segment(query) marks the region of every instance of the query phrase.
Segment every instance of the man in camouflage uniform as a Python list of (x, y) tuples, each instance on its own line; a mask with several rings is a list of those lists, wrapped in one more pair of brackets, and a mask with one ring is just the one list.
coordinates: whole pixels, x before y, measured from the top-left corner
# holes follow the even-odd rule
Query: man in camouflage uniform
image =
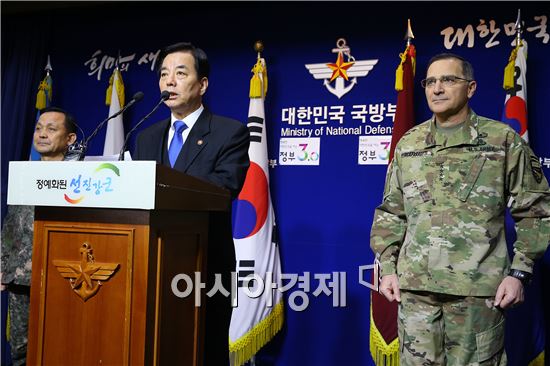
[[(545, 252), (550, 238), (550, 191), (538, 159), (519, 135), (505, 124), (476, 115), (467, 105), (476, 90), (472, 66), (465, 59), (452, 54), (442, 54), (430, 59), (426, 79), (422, 81), (429, 107), (434, 114), (431, 119), (413, 128), (401, 138), (396, 148), (394, 159), (388, 169), (383, 202), (376, 210), (371, 231), (371, 247), (380, 257), (380, 292), (390, 301), (400, 301), (398, 319), (401, 365), (505, 365), (504, 340), (504, 309), (523, 302), (523, 287), (531, 275), (534, 260)], [(514, 257), (510, 265), (505, 238), (504, 216), (507, 205), (516, 223), (517, 239), (514, 245)]]
[[(1, 279), (2, 285), (9, 292), (8, 297), (10, 324), (10, 346), (13, 365), (24, 365), (26, 360), (30, 289), (33, 234), (34, 206), (9, 206), (3, 225), (1, 235)], [(33, 143), (36, 151), (40, 153), (42, 161), (50, 161), (63, 160), (64, 154), (68, 146), (76, 141), (76, 127), (74, 118), (60, 108), (51, 107), (43, 110), (36, 126), (33, 138)]]

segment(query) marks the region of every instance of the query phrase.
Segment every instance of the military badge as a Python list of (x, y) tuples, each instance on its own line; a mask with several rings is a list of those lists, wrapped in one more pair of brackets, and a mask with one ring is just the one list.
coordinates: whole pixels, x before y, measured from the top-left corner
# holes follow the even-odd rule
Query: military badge
[[(378, 59), (362, 60), (356, 60), (351, 54), (351, 50), (344, 38), (339, 38), (336, 43), (337, 48), (331, 51), (338, 54), (337, 58), (335, 63), (328, 63), (306, 64), (305, 66), (315, 79), (323, 79), (323, 84), (330, 93), (334, 95), (339, 99), (352, 90), (354, 86), (358, 83), (357, 79), (366, 76), (374, 67), (378, 63)], [(348, 60), (343, 60), (345, 55)], [(334, 86), (330, 85), (334, 82)]]

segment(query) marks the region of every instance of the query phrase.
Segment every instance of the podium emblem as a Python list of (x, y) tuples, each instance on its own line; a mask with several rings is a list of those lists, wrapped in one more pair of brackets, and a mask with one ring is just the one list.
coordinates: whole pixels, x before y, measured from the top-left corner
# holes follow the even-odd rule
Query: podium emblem
[(63, 278), (69, 279), (70, 285), (74, 292), (85, 301), (97, 294), (103, 281), (108, 280), (115, 272), (119, 268), (119, 263), (96, 263), (93, 254), (93, 250), (90, 244), (85, 242), (80, 249), (81, 262), (58, 260), (53, 260), (53, 263), (56, 267), (58, 271)]

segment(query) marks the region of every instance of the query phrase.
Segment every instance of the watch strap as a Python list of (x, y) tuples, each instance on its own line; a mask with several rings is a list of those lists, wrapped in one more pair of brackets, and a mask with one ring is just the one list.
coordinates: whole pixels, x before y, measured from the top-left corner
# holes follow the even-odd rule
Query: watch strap
[(515, 269), (511, 269), (508, 274), (508, 275), (517, 279), (521, 281), (523, 285), (526, 285), (530, 283), (532, 277), (531, 273)]

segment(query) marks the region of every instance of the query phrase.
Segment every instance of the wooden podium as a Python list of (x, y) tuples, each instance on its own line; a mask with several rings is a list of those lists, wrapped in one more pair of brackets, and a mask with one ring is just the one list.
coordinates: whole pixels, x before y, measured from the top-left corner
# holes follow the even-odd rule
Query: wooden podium
[[(195, 307), (195, 289), (185, 298), (176, 297), (172, 289), (174, 276), (186, 273), (194, 282), (195, 272), (200, 272), (202, 281), (206, 281), (206, 257), (208, 241), (209, 211), (227, 211), (230, 207), (230, 193), (225, 190), (162, 166), (153, 166), (154, 182), (154, 208), (144, 209), (109, 208), (36, 206), (35, 213), (31, 300), (27, 362), (31, 365), (201, 365), (203, 356), (204, 320), (204, 307)], [(63, 169), (70, 170), (79, 163), (63, 162)], [(187, 289), (185, 281), (180, 281), (178, 289), (183, 292)], [(125, 162), (125, 171), (131, 171), (133, 162)], [(200, 302), (204, 305), (204, 291), (201, 291)], [(68, 187), (71, 176), (65, 180)], [(112, 163), (119, 168), (121, 162)]]

